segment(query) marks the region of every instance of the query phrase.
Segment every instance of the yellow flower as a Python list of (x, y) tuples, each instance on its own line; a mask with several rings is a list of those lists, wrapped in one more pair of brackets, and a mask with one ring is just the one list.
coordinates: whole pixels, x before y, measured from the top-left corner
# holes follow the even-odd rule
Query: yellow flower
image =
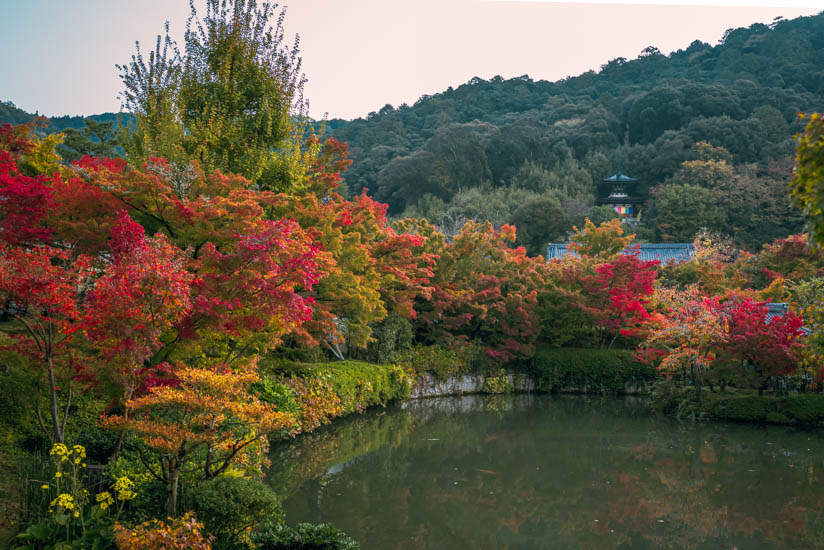
[(51, 455), (63, 456), (69, 454), (68, 449), (65, 444), (61, 443), (57, 443), (53, 445), (53, 446), (50, 452), (50, 456)]
[(95, 498), (97, 503), (99, 503), (101, 510), (105, 510), (115, 502), (109, 492), (103, 492), (98, 494), (97, 494)]
[(75, 518), (79, 517), (79, 512), (77, 511), (76, 510), (73, 514), (73, 515)]
[(80, 445), (74, 445), (72, 449), (72, 453), (77, 456), (81, 458), (85, 458), (86, 456), (86, 451), (84, 447)]
[(47, 484), (45, 484), (41, 486), (41, 489), (49, 489), (50, 486)]
[(50, 503), (51, 508), (56, 505), (64, 509), (69, 510), (74, 508), (74, 500), (72, 496), (66, 493), (62, 493)]
[(55, 473), (55, 478), (59, 478), (62, 477), (62, 473), (58, 471), (58, 472)]
[(136, 497), (136, 492), (132, 491), (134, 484), (128, 477), (124, 476), (117, 479), (113, 487), (117, 494), (117, 498), (122, 501), (131, 500)]

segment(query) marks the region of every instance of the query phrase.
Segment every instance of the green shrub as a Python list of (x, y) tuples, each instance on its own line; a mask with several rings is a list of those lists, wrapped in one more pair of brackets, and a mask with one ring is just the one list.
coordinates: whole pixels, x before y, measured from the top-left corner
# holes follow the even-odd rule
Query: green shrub
[(390, 314), (385, 319), (373, 326), (371, 335), (374, 340), (368, 344), (365, 350), (357, 350), (357, 357), (372, 363), (383, 364), (396, 363), (399, 355), (410, 348), (414, 335), (414, 331), (410, 321), (396, 314)]
[(416, 345), (398, 355), (397, 363), (405, 367), (413, 369), (417, 374), (429, 373), (439, 380), (445, 380), (452, 377), (472, 372), (485, 372), (490, 364), (482, 350), (479, 346), (463, 346), (455, 349), (442, 345)]
[(723, 410), (723, 416), (730, 420), (755, 421), (764, 421), (773, 404), (767, 397), (753, 396), (734, 397), (729, 399), (724, 403)]
[(268, 522), (258, 533), (254, 534), (252, 538), (256, 548), (260, 550), (360, 550), (360, 545), (340, 530), (329, 524), (311, 524), (303, 523), (291, 528), (282, 523)]
[(655, 381), (652, 387), (651, 396), (651, 404), (653, 409), (681, 420), (697, 421), (703, 419), (706, 415), (705, 408), (712, 410), (712, 406), (702, 408), (698, 403), (695, 392), (693, 387), (684, 385), (672, 379), (662, 377)]
[(294, 391), (286, 384), (281, 379), (267, 376), (251, 386), (252, 391), (256, 393), (260, 400), (274, 405), (278, 411), (292, 413), (296, 413), (300, 412), (300, 406), (297, 401)]
[(781, 413), (772, 411), (768, 412), (765, 418), (767, 422), (771, 423), (786, 424), (791, 420), (787, 416)]
[(540, 348), (533, 359), (530, 370), (537, 379), (539, 388), (548, 391), (579, 391), (585, 393), (622, 393), (627, 383), (643, 385), (657, 379), (657, 374), (653, 367), (646, 365), (635, 360), (631, 351), (617, 349), (547, 348)]
[(187, 507), (193, 510), (198, 518), (204, 525), (207, 532), (215, 536), (214, 548), (233, 548), (248, 537), (249, 529), (266, 520), (274, 519), (282, 521), (282, 513), (278, 498), (270, 488), (257, 480), (242, 478), (223, 476), (197, 484), (188, 494)]
[(513, 385), (510, 382), (504, 369), (498, 368), (488, 373), (484, 380), (482, 391), (483, 393), (496, 394), (507, 394), (514, 391)]
[(342, 361), (313, 365), (298, 366), (295, 374), (301, 377), (321, 377), (331, 383), (334, 391), (340, 397), (343, 414), (361, 411), (368, 407), (376, 405), (385, 405), (392, 401), (407, 398), (411, 390), (412, 380), (403, 368), (396, 366), (378, 365), (355, 361)]
[(803, 394), (785, 397), (781, 399), (779, 405), (783, 413), (790, 418), (800, 422), (816, 422), (824, 420), (824, 395), (820, 394)]

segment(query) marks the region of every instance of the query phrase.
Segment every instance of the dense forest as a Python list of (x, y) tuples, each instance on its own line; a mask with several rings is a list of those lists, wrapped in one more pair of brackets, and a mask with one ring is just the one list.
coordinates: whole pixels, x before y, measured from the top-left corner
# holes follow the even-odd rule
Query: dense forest
[[(427, 218), (450, 236), (467, 220), (490, 221), (497, 227), (509, 222), (519, 228), (519, 242), (532, 254), (542, 253), (546, 242), (567, 240), (573, 225), (581, 226), (585, 216), (598, 223), (616, 216), (610, 207), (597, 206), (597, 198), (608, 192), (600, 180), (614, 172), (619, 154), (623, 171), (640, 180), (635, 193), (642, 201), (637, 232), (640, 241), (690, 241), (700, 228), (731, 234), (741, 247), (756, 250), (763, 244), (803, 229), (800, 214), (791, 207), (786, 188), (790, 177), (798, 112), (821, 110), (824, 103), (824, 14), (728, 30), (715, 46), (697, 41), (667, 56), (649, 46), (635, 59), (615, 58), (594, 71), (556, 82), (534, 81), (526, 75), (508, 80), (475, 78), (453, 90), (420, 98), (414, 105), (388, 106), (354, 121), (327, 120), (325, 131), (348, 145), (353, 166), (345, 174), (344, 192), (351, 198), (365, 190), (388, 205), (390, 216)], [(82, 117), (48, 118), (45, 132), (67, 131), (67, 138), (59, 150), (65, 159), (80, 158), (85, 144), (102, 142), (114, 137), (115, 113), (92, 116), (88, 127)], [(0, 122), (27, 123), (35, 118), (7, 102), (0, 104)], [(90, 152), (103, 155), (113, 151), (105, 148)]]
[[(595, 206), (601, 180), (614, 172), (616, 155), (620, 152), (624, 172), (640, 179), (638, 192), (644, 200), (638, 237), (647, 240), (691, 241), (699, 226), (733, 234), (742, 246), (755, 249), (777, 237), (798, 231), (802, 224), (787, 200), (797, 113), (821, 109), (824, 100), (824, 14), (727, 31), (716, 46), (697, 41), (667, 56), (649, 46), (635, 60), (613, 59), (595, 71), (556, 82), (534, 81), (527, 76), (507, 80), (475, 78), (453, 90), (420, 98), (414, 105), (388, 106), (352, 122), (329, 120), (328, 131), (349, 145), (353, 165), (344, 178), (352, 195), (365, 188), (390, 206), (390, 214), (427, 217), (449, 233), (465, 219), (516, 223), (521, 243), (536, 254), (547, 241), (565, 240), (573, 224), (580, 224), (585, 215), (599, 222), (613, 215), (609, 208)], [(701, 141), (714, 147), (695, 147)]]

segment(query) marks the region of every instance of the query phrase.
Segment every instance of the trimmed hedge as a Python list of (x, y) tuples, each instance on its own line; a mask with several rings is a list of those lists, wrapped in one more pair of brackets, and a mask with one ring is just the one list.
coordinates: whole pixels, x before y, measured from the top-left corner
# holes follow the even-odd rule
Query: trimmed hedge
[(391, 365), (379, 365), (358, 361), (347, 360), (327, 363), (294, 363), (282, 362), (264, 366), (261, 370), (261, 375), (265, 378), (281, 379), (286, 378), (300, 378), (305, 379), (320, 378), (330, 383), (334, 392), (340, 399), (344, 415), (360, 411), (371, 406), (387, 404), (395, 400), (408, 398), (412, 385), (412, 378), (403, 368)]
[(770, 411), (770, 404), (768, 400), (763, 397), (755, 396), (746, 396), (728, 399), (723, 405), (723, 414), (726, 418), (744, 421), (755, 422), (764, 421)]
[(539, 389), (556, 392), (598, 393), (624, 393), (627, 385), (644, 386), (656, 379), (657, 374), (654, 368), (637, 361), (630, 350), (611, 349), (548, 348), (540, 348), (533, 359), (530, 370), (537, 380)]
[(751, 395), (722, 398), (712, 405), (711, 412), (714, 416), (730, 420), (753, 422), (784, 423), (824, 423), (824, 394), (799, 394), (780, 397)]
[(254, 548), (261, 550), (360, 550), (360, 545), (340, 530), (329, 524), (319, 524), (315, 525), (304, 523), (291, 527), (278, 522), (273, 522), (266, 525), (260, 532), (253, 535)]

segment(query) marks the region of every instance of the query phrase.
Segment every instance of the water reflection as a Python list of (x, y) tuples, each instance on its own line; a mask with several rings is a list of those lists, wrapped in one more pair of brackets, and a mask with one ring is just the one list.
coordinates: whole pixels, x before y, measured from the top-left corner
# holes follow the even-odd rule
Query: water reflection
[(649, 414), (642, 400), (518, 395), (513, 396), (476, 396), (421, 400), (347, 419), (273, 449), (270, 482), (284, 497), (289, 521), (331, 521), (359, 540), (365, 549), (526, 549), (679, 548), (797, 549), (824, 548), (822, 477), (824, 443), (818, 433), (784, 428), (731, 424), (687, 425)]

